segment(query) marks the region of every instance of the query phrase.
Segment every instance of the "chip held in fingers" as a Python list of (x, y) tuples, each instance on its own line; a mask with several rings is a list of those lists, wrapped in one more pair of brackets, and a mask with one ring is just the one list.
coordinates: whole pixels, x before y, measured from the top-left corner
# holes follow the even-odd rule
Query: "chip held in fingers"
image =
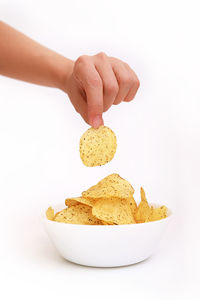
[(79, 151), (80, 149), (80, 156), (82, 161), (85, 166), (91, 167), (104, 165), (113, 159), (114, 156), (116, 151), (117, 145), (116, 137), (115, 134), (109, 127), (105, 126), (100, 126), (98, 129), (90, 128), (83, 134), (80, 140)]
[(82, 196), (68, 198), (65, 200), (66, 208), (54, 214), (53, 208), (49, 207), (46, 212), (46, 216), (48, 220), (63, 223), (86, 225), (118, 225), (133, 224), (151, 222), (163, 219), (168, 216), (168, 210), (166, 206), (154, 207), (148, 203), (143, 187), (140, 188), (141, 200), (138, 206), (133, 196), (135, 190), (129, 182), (118, 175), (114, 173), (106, 177), (90, 188), (82, 193)]

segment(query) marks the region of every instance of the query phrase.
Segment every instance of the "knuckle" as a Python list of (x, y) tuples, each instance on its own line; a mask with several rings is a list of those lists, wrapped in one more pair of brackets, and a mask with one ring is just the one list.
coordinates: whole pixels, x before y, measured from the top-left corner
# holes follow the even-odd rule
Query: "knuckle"
[(100, 78), (96, 77), (88, 77), (86, 80), (86, 85), (90, 88), (101, 88), (102, 86), (102, 84)]
[(138, 78), (137, 77), (134, 81), (134, 83), (137, 89), (140, 87), (140, 82)]
[(83, 65), (87, 63), (88, 61), (88, 56), (87, 55), (83, 55), (79, 57), (76, 61), (76, 65)]
[(124, 62), (123, 63), (127, 70), (130, 70), (130, 67), (128, 63)]
[(96, 55), (101, 59), (106, 59), (107, 57), (107, 56), (104, 52), (100, 52)]
[(134, 80), (135, 79), (131, 76), (127, 74), (122, 75), (120, 76), (120, 80), (119, 80), (121, 84), (125, 85), (130, 86), (133, 84)]
[(105, 94), (106, 93), (110, 95), (117, 95), (117, 94), (119, 90), (119, 88), (117, 84), (112, 82), (106, 82), (104, 85)]

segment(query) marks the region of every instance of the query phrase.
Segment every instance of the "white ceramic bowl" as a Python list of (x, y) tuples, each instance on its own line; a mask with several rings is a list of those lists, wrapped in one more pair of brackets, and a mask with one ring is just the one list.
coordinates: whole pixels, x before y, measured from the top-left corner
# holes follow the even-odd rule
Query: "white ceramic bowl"
[[(158, 221), (138, 224), (122, 225), (82, 225), (61, 223), (48, 220), (47, 219), (44, 211), (42, 214), (42, 220), (50, 239), (53, 243), (61, 256), (70, 261), (82, 265), (97, 267), (114, 267), (134, 264), (144, 260), (151, 256), (154, 252), (162, 235), (172, 216), (172, 212), (168, 209), (168, 217)], [(55, 213), (63, 208), (63, 204), (54, 207)], [(150, 204), (156, 207), (159, 205)]]

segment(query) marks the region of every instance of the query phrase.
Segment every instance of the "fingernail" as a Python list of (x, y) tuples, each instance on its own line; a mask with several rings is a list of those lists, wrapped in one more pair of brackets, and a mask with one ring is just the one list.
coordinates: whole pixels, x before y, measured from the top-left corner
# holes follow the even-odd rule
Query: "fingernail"
[(93, 117), (92, 122), (92, 126), (97, 129), (99, 126), (103, 125), (103, 123), (102, 116), (100, 115), (95, 115), (97, 116)]

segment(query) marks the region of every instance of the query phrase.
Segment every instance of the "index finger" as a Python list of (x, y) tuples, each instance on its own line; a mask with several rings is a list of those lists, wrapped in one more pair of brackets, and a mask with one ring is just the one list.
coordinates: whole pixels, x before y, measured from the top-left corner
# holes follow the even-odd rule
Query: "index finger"
[(95, 128), (97, 128), (102, 125), (103, 125), (102, 112), (103, 114), (103, 84), (100, 76), (95, 67), (92, 63), (87, 63), (87, 64), (82, 70), (81, 74), (79, 74), (79, 78), (81, 79), (81, 82), (85, 91), (87, 100), (87, 106), (88, 120), (89, 124)]

